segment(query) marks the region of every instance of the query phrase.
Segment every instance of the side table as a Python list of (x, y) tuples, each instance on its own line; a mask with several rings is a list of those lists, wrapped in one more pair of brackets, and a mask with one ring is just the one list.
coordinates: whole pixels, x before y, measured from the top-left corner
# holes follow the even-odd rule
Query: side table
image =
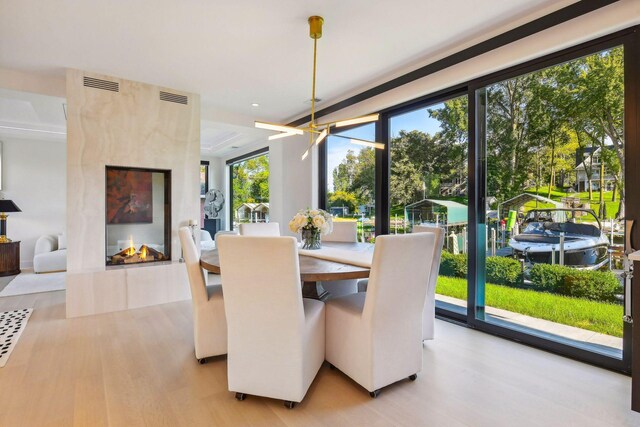
[(5, 276), (16, 275), (20, 273), (20, 241), (11, 241), (13, 242), (0, 243), (0, 276)]

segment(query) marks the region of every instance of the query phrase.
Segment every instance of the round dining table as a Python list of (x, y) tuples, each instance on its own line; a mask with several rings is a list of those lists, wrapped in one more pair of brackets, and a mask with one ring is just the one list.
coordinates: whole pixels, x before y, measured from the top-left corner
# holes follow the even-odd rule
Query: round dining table
[[(370, 272), (369, 268), (318, 258), (301, 254), (299, 254), (300, 273), (302, 285), (302, 294), (304, 298), (310, 298), (324, 301), (330, 296), (329, 292), (325, 290), (321, 283), (323, 281), (333, 281), (359, 279), (368, 278)], [(211, 273), (217, 274), (221, 274), (221, 268), (217, 249), (207, 251), (203, 251), (201, 255), (200, 264), (202, 268)], [(361, 245), (371, 245), (366, 243), (352, 243), (333, 242), (329, 243), (323, 243), (323, 245), (349, 250), (356, 250), (361, 249)]]

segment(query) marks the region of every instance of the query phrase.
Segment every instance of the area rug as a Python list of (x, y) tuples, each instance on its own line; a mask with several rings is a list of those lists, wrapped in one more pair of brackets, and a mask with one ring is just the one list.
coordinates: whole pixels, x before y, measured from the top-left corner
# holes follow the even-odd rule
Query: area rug
[(3, 297), (44, 292), (64, 290), (66, 282), (65, 284), (66, 273), (64, 272), (40, 274), (36, 274), (28, 271), (18, 274), (0, 293), (0, 297)]
[(32, 308), (4, 312), (0, 313), (0, 367), (4, 367), (21, 335), (33, 310)]

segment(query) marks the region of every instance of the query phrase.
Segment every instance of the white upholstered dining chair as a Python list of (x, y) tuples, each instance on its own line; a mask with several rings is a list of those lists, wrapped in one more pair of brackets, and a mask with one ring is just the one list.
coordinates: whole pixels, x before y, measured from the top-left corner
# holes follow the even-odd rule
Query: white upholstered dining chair
[[(322, 236), (322, 241), (327, 242), (357, 242), (357, 222), (353, 221), (335, 222), (334, 220), (333, 225), (333, 229), (331, 233), (325, 236)], [(338, 297), (358, 292), (358, 282), (355, 278), (351, 280), (329, 281), (323, 281), (322, 285), (330, 294), (332, 298)]]
[(357, 221), (333, 221), (332, 223), (333, 229), (331, 233), (325, 236), (322, 236), (322, 241), (331, 242), (357, 242)]
[(270, 222), (268, 223), (243, 223), (239, 224), (239, 235), (246, 236), (263, 236), (276, 237), (281, 235), (280, 232), (279, 223), (275, 222)]
[(225, 316), (222, 289), (221, 285), (211, 285), (207, 286), (196, 246), (191, 236), (191, 230), (187, 227), (181, 227), (178, 231), (188, 275), (192, 299), (195, 354), (200, 363), (205, 363), (207, 358), (227, 353), (227, 325)]
[(326, 360), (369, 391), (371, 397), (376, 397), (381, 388), (405, 378), (415, 380), (422, 367), (422, 316), (428, 281), (431, 272), (436, 244), (434, 233), (417, 233), (415, 234), (378, 236), (376, 240), (371, 272), (367, 291), (326, 301)]
[(216, 232), (214, 236), (214, 239), (216, 247), (217, 247), (218, 241), (219, 236), (224, 235), (237, 235), (239, 231), (235, 230), (222, 230), (217, 232)]
[(218, 242), (228, 328), (228, 386), (230, 391), (236, 392), (236, 398), (243, 401), (247, 394), (285, 400), (286, 408), (291, 408), (303, 399), (324, 360), (325, 320), (324, 304), (318, 300), (302, 299), (297, 243), (295, 237), (255, 237), (221, 236)]
[(444, 243), (444, 231), (443, 227), (433, 226), (414, 225), (412, 233), (424, 233), (422, 232), (434, 233), (436, 240), (436, 249), (434, 254), (433, 263), (429, 277), (423, 315), (423, 340), (430, 340), (434, 339), (435, 309), (435, 290), (439, 272), (442, 250)]

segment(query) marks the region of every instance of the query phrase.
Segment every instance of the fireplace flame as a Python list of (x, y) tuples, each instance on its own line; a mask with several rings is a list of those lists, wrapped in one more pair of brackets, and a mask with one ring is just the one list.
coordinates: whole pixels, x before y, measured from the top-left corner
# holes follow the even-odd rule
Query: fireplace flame
[(131, 237), (130, 239), (129, 246), (126, 250), (125, 254), (128, 256), (133, 256), (135, 253), (136, 252), (134, 243)]
[(146, 260), (148, 254), (147, 247), (143, 245), (139, 254), (140, 259), (142, 260)]

